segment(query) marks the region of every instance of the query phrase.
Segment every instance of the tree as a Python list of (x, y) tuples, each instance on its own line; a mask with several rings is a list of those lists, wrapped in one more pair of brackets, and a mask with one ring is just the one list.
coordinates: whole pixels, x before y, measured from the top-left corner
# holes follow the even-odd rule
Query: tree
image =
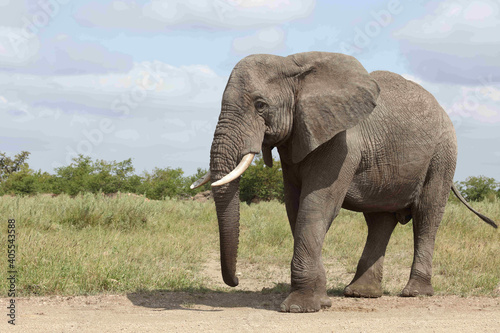
[(465, 181), (459, 182), (458, 188), (464, 197), (469, 201), (481, 201), (487, 198), (492, 198), (499, 194), (500, 188), (500, 183), (496, 182), (494, 178), (482, 176), (474, 177), (476, 176), (467, 177)]
[(56, 173), (57, 179), (55, 189), (55, 193), (66, 193), (70, 195), (87, 192), (89, 188), (89, 179), (91, 174), (96, 172), (90, 157), (86, 157), (80, 154), (78, 157), (73, 158), (73, 162), (67, 166), (56, 168)]
[[(94, 172), (90, 175), (88, 184), (90, 192), (95, 193), (101, 192), (106, 193), (127, 192), (125, 188), (127, 184), (127, 179), (133, 174), (134, 170), (131, 158), (120, 162), (115, 161), (109, 162), (102, 160), (96, 160), (93, 164)], [(129, 192), (135, 192), (134, 190)]]
[(7, 157), (5, 153), (0, 152), (0, 181), (2, 181), (9, 177), (12, 174), (19, 171), (24, 168), (25, 170), (29, 167), (26, 161), (29, 157), (30, 153), (26, 151), (23, 151), (15, 156), (14, 159)]
[(31, 153), (23, 151), (16, 155), (13, 159), (9, 157), (4, 153), (0, 153), (0, 194), (6, 194), (4, 193), (19, 195), (25, 195), (38, 192), (42, 185), (36, 180), (46, 178), (47, 174), (42, 174), (41, 171), (36, 173), (30, 169), (28, 164), (26, 161)]

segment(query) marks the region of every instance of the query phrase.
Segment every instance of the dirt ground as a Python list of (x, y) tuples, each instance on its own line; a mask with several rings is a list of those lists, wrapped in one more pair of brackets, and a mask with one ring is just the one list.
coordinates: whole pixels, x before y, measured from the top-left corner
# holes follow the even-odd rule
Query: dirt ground
[[(17, 299), (16, 326), (8, 325), (6, 315), (1, 315), (0, 332), (202, 332), (397, 332), (500, 332), (500, 298), (490, 298), (482, 297), (462, 298), (454, 296), (406, 299), (398, 297), (384, 297), (377, 299), (352, 299), (332, 296), (333, 305), (330, 309), (311, 314), (294, 314), (280, 313), (276, 311), (284, 295), (276, 294), (263, 294), (259, 292), (237, 293), (190, 293), (157, 292), (139, 294), (66, 297), (38, 297)], [(6, 313), (7, 299), (0, 299), (0, 308)]]
[[(474, 297), (442, 296), (411, 298), (386, 296), (376, 299), (357, 299), (332, 296), (333, 307), (313, 314), (278, 313), (279, 305), (286, 296), (285, 292), (277, 292), (276, 283), (280, 283), (286, 287), (289, 282), (288, 269), (268, 267), (263, 272), (262, 267), (241, 262), (240, 285), (235, 289), (225, 288), (220, 275), (219, 263), (215, 254), (204, 266), (202, 274), (211, 290), (225, 290), (192, 293), (161, 291), (130, 293), (126, 295), (109, 295), (64, 297), (58, 296), (22, 298), (16, 298), (16, 326), (9, 325), (7, 314), (8, 299), (0, 297), (0, 332), (236, 332), (409, 332), (500, 332), (500, 297)], [(351, 276), (342, 272), (335, 264), (325, 266), (329, 274), (340, 274), (343, 280), (348, 281)]]

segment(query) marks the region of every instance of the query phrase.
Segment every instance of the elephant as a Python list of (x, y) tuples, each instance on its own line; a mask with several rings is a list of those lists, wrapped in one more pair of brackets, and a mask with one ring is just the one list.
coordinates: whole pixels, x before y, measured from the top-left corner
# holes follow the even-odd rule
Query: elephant
[(325, 272), (321, 254), (325, 235), (341, 208), (363, 213), (368, 227), (367, 239), (353, 279), (345, 288), (343, 295), (353, 297), (380, 297), (384, 256), (389, 239), (397, 223), (405, 224), (413, 219), (414, 255), (409, 279), (400, 296), (432, 295), (432, 259), (436, 235), (451, 189), (467, 207), (482, 219), (496, 228), (495, 222), (475, 211), (460, 194), (453, 184), (457, 155), (457, 142), (453, 125), (447, 114), (432, 95), (418, 84), (389, 71), (368, 72), (354, 57), (338, 53), (306, 52), (285, 56), (258, 54), (245, 57), (232, 70), (222, 97), (221, 110), (210, 151), (210, 171), (192, 187), (211, 181), (219, 228), (222, 278), (228, 286), (237, 286), (236, 265), (239, 231), (239, 178), (260, 151), (267, 166), (272, 166), (272, 149), (277, 148), (282, 165), (285, 205), (294, 242), (291, 264), (291, 286), (289, 294), (279, 307), (281, 312), (314, 312), (333, 304), (327, 294)]

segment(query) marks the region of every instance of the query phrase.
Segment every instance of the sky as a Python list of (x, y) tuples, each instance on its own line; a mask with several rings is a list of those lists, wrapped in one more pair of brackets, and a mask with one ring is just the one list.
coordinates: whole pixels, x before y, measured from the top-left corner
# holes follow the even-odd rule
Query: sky
[(368, 71), (389, 70), (416, 82), (432, 93), (453, 121), (457, 134), (459, 152), (455, 181), (481, 175), (500, 179), (500, 2), (488, 0), (401, 1), (251, 0), (0, 0), (0, 151), (12, 156), (24, 150), (32, 153), (28, 161), (31, 168), (54, 173), (54, 169), (68, 164), (80, 154), (108, 161), (122, 161), (131, 157), (137, 174), (156, 168), (182, 168), (186, 175), (194, 174), (198, 168), (208, 168), (210, 147), (220, 110), (221, 99), (229, 74), (236, 63), (247, 55), (259, 53), (282, 55), (311, 51), (339, 52), (355, 56)]

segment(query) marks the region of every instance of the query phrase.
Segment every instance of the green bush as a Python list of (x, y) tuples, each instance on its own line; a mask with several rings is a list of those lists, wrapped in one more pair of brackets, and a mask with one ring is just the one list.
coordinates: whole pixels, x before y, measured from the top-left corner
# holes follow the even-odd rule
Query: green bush
[(114, 193), (125, 190), (127, 187), (130, 189), (129, 179), (134, 171), (131, 159), (120, 162), (113, 161), (109, 162), (102, 160), (93, 161), (89, 158), (81, 155), (73, 159), (73, 163), (67, 166), (56, 169), (56, 175), (55, 186), (53, 187), (54, 193), (66, 193), (72, 195), (88, 192), (95, 193)]
[(17, 195), (28, 195), (38, 193), (44, 193), (51, 192), (54, 184), (54, 177), (48, 173), (39, 171), (36, 172), (24, 166), (21, 170), (13, 173), (4, 178), (0, 185), (0, 195), (6, 194)]
[(91, 159), (88, 157), (79, 156), (78, 158), (74, 158), (72, 163), (68, 166), (57, 168), (56, 169), (55, 193), (66, 193), (70, 195), (74, 195), (85, 192), (89, 189), (88, 185), (90, 176), (94, 171)]
[(2, 192), (6, 194), (25, 195), (37, 192), (37, 184), (34, 176), (31, 170), (24, 170), (12, 174), (6, 179), (2, 182)]
[(482, 201), (486, 199), (490, 201), (494, 200), (495, 196), (500, 197), (500, 183), (496, 182), (494, 178), (482, 176), (474, 177), (476, 176), (472, 176), (463, 181), (458, 183), (458, 188), (464, 197), (469, 201)]
[(241, 177), (240, 186), (240, 200), (249, 203), (253, 201), (264, 201), (279, 200), (280, 202), (284, 202), (284, 194), (282, 172), (280, 161), (273, 160), (273, 168), (266, 167), (261, 156), (257, 155), (254, 161)]
[(142, 192), (147, 198), (158, 200), (177, 197), (185, 192), (185, 182), (183, 178), (183, 171), (179, 168), (174, 169), (168, 168), (163, 169), (155, 168), (151, 173), (147, 172), (144, 173), (144, 179), (141, 186)]

